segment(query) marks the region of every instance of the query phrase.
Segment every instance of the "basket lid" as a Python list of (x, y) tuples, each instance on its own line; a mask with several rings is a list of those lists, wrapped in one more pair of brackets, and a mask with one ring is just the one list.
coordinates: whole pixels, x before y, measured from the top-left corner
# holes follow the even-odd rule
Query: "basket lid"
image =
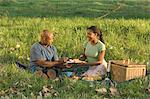
[(128, 60), (115, 60), (111, 61), (111, 64), (113, 64), (125, 67), (140, 67), (144, 66), (145, 67), (147, 65), (140, 64), (134, 63), (136, 62), (131, 62)]

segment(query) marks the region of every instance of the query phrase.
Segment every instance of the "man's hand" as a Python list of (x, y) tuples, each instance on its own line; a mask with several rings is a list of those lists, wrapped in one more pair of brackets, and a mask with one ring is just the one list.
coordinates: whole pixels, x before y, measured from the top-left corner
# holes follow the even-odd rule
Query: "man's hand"
[(66, 63), (67, 62), (69, 58), (67, 57), (62, 57), (64, 58), (60, 58), (60, 62), (62, 63)]
[(66, 68), (71, 68), (73, 66), (70, 64), (66, 64)]

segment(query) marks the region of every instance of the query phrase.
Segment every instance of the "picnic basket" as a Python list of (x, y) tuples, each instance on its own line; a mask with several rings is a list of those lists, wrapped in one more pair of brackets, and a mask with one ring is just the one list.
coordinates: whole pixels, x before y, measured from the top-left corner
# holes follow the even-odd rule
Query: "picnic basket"
[(118, 82), (121, 82), (137, 78), (142, 77), (146, 75), (146, 65), (134, 63), (135, 62), (131, 62), (128, 60), (112, 60), (111, 63), (111, 71), (112, 79)]

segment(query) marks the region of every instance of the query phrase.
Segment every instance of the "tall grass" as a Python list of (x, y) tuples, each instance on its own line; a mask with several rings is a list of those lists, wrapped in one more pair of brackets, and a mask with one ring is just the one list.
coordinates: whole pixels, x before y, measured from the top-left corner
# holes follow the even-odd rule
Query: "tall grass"
[(31, 0), (0, 0), (0, 15), (5, 16), (15, 17), (15, 16), (34, 17), (60, 17), (58, 16), (70, 18), (77, 16), (77, 17), (96, 18), (101, 17), (104, 15), (109, 13), (110, 14), (104, 17), (111, 18), (121, 18), (123, 17), (127, 19), (133, 18), (135, 19), (139, 18), (144, 19), (149, 19), (150, 17), (149, 5), (150, 1), (148, 0)]
[[(150, 21), (148, 20), (139, 20), (141, 19), (134, 20), (130, 20), (120, 19), (116, 20), (106, 19), (101, 20), (97, 18), (98, 19), (78, 18), (67, 19), (61, 18), (29, 18), (17, 17), (15, 18), (1, 17), (0, 24), (0, 36), (1, 34), (0, 45), (1, 49), (0, 52), (1, 58), (0, 62), (3, 63), (12, 63), (19, 59), (29, 60), (30, 48), (32, 44), (39, 41), (39, 34), (43, 29), (47, 29), (53, 32), (54, 32), (55, 37), (54, 44), (57, 48), (58, 49), (59, 57), (63, 56), (74, 57), (78, 57), (81, 52), (82, 54), (83, 50), (82, 44), (86, 41), (86, 28), (92, 25), (95, 25), (99, 27), (103, 32), (107, 50), (106, 53), (106, 60), (113, 59), (126, 59), (128, 58), (133, 60), (139, 62), (143, 63), (150, 62), (150, 53), (149, 55), (150, 49), (149, 41), (150, 37)], [(16, 48), (17, 45), (20, 45), (20, 48)]]

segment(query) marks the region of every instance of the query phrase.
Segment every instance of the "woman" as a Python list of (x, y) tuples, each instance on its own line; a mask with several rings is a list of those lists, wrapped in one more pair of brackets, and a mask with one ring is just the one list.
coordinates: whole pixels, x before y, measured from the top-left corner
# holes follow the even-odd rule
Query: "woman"
[[(101, 78), (105, 76), (106, 72), (107, 64), (104, 58), (105, 54), (105, 50), (106, 50), (103, 38), (102, 33), (96, 26), (92, 26), (88, 28), (87, 29), (87, 34), (88, 42), (85, 43), (84, 48), (84, 55), (83, 53), (82, 57), (86, 57), (88, 63), (84, 63), (87, 64), (91, 64), (91, 65), (87, 71), (83, 74), (81, 75), (87, 78), (99, 79), (99, 77)], [(93, 66), (94, 65), (96, 66)]]

